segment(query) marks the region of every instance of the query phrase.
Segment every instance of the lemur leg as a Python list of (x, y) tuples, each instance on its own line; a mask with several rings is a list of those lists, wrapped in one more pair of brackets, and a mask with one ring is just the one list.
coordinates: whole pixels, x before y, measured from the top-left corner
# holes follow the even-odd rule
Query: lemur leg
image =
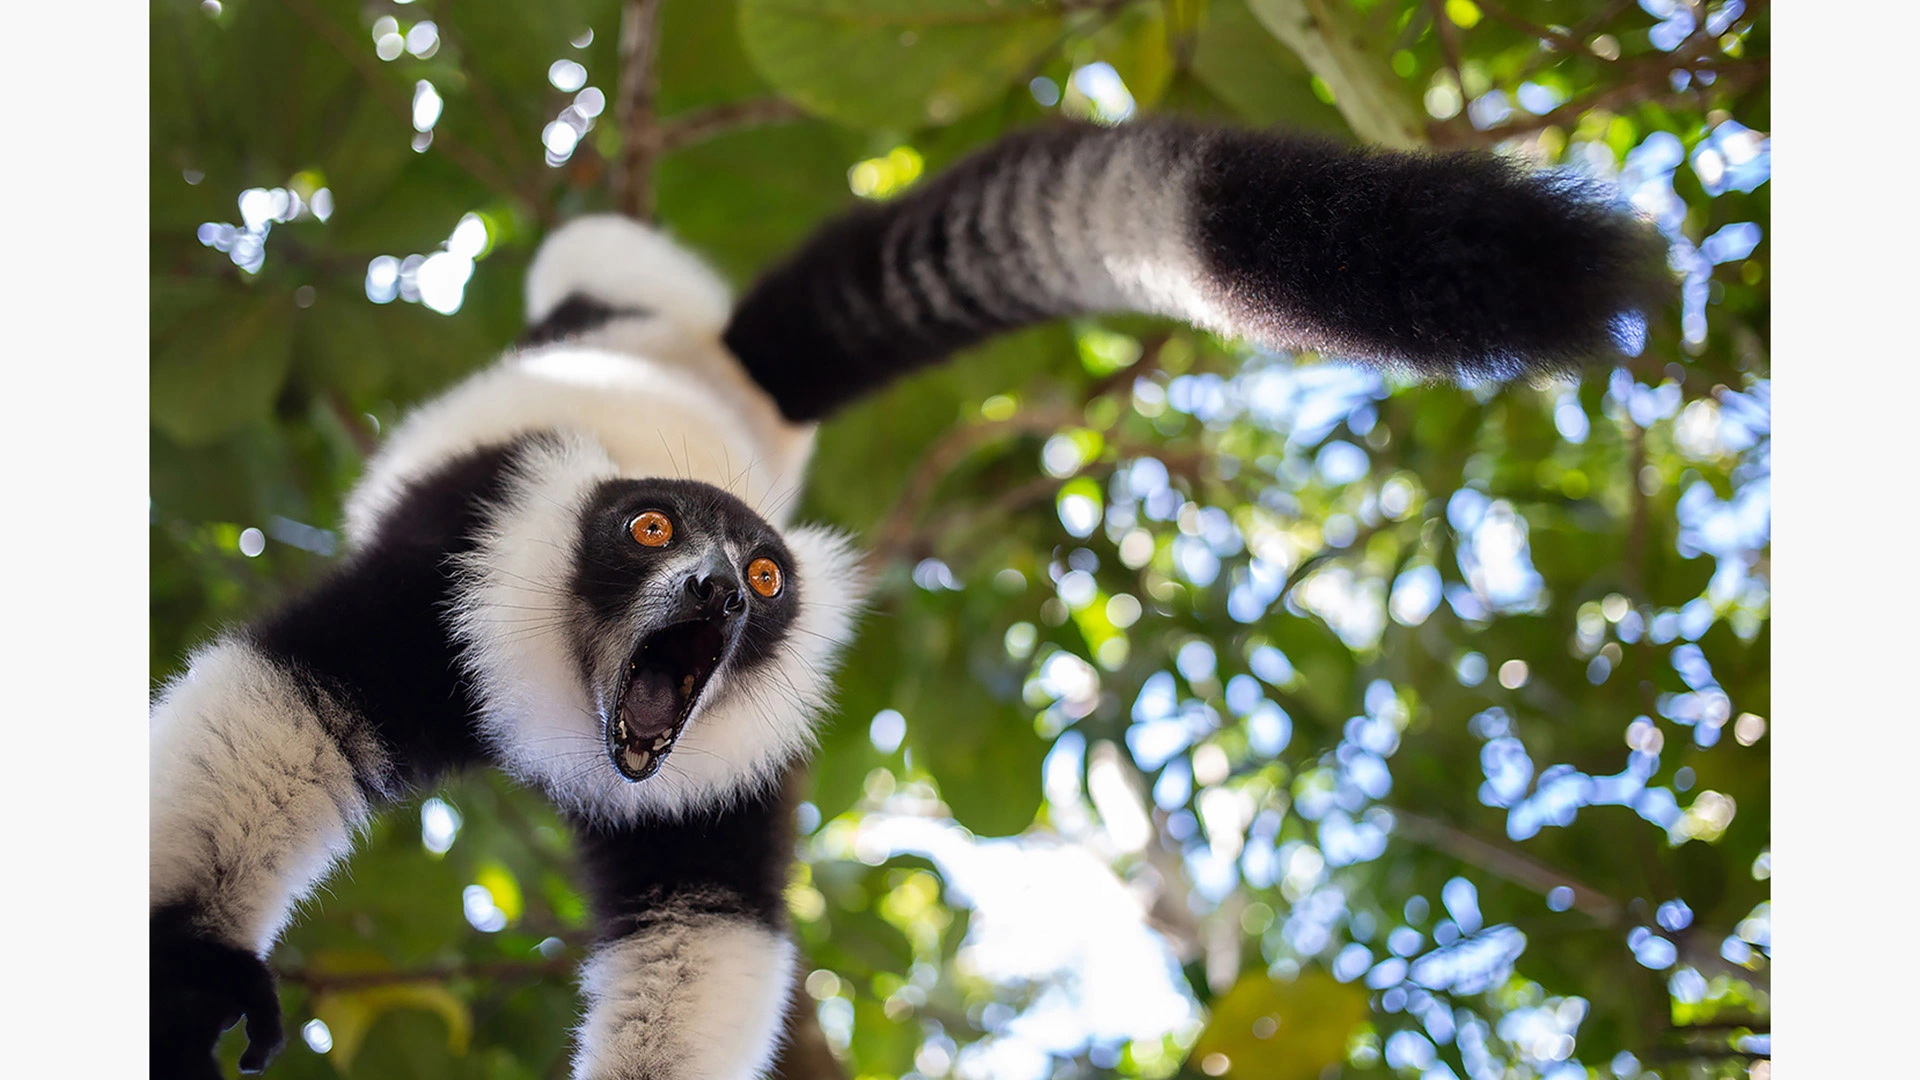
[(273, 980), (262, 960), (293, 908), (349, 849), (352, 837), (373, 809), (369, 797), (391, 781), (391, 764), (378, 739), (341, 704), (242, 641), (229, 640), (202, 652), (160, 702), (152, 718), (150, 858), (152, 1064), (156, 1075), (215, 1075), (209, 1050), (221, 1032), (245, 1012), (250, 1043), (242, 1068), (259, 1070), (283, 1042)]
[(615, 827), (581, 824), (579, 838), (602, 940), (582, 972), (587, 1011), (578, 1033), (573, 1076), (581, 1080), (750, 1080), (769, 1075), (780, 1044), (795, 975), (796, 951), (786, 928), (783, 893), (793, 840), (786, 803), (777, 793), (763, 793), (719, 813), (685, 821)]
[(580, 1028), (574, 1075), (581, 1080), (638, 1080), (642, 1078), (686, 1078), (690, 1080), (749, 1080), (767, 1075), (777, 1052), (792, 982), (795, 948), (787, 937), (754, 920), (703, 911), (697, 899), (682, 907), (670, 903), (645, 924), (597, 949), (582, 972), (588, 1011)]
[(152, 717), (150, 821), (150, 907), (190, 909), (193, 926), (225, 942), (264, 954), (282, 930), (290, 910), (350, 848), (351, 835), (368, 820), (372, 807), (369, 796), (391, 783), (391, 763), (378, 737), (330, 694), (288, 671), (247, 642), (231, 639), (198, 654), (187, 675), (166, 693)]
[(484, 755), (444, 614), (453, 589), (451, 559), (467, 549), (513, 455), (511, 446), (462, 458), (402, 498), (385, 528), (314, 588), (256, 623), (201, 652), (156, 703), (151, 719), (150, 856), (150, 1050), (153, 1075), (163, 1077), (218, 1076), (213, 1050), (220, 1033), (245, 1014), (250, 1042), (241, 1067), (257, 1072), (283, 1043), (275, 985), (264, 960), (293, 909), (350, 850), (352, 838), (380, 806)]

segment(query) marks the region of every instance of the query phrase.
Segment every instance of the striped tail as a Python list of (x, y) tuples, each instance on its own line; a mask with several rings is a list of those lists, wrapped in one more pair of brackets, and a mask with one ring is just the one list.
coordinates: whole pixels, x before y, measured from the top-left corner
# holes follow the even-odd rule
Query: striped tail
[(859, 208), (824, 226), (795, 256), (763, 277), (734, 309), (724, 340), (792, 421), (816, 419), (902, 375), (1004, 331), (1064, 316), (1125, 311), (1157, 314), (1276, 348), (1309, 349), (1434, 377), (1517, 377), (1617, 355), (1621, 315), (1657, 304), (1667, 281), (1658, 236), (1584, 183), (1481, 153), (1414, 154), (1352, 148), (1307, 137), (1223, 129), (1159, 118), (1112, 128), (1065, 123), (1010, 135), (897, 200)]

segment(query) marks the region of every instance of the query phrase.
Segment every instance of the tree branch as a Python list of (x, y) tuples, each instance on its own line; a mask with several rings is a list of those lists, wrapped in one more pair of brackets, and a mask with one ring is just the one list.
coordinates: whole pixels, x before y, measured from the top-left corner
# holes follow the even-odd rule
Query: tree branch
[[(358, 71), (369, 88), (384, 105), (412, 129), (412, 105), (381, 70), (378, 62), (368, 51), (315, 8), (312, 0), (291, 0), (289, 5), (296, 15), (329, 44)], [(436, 149), (486, 187), (498, 193), (515, 195), (527, 201), (537, 213), (545, 202), (537, 192), (518, 183), (495, 161), (445, 131), (435, 133), (432, 149)]]
[(1399, 807), (1390, 807), (1396, 823), (1395, 833), (1412, 841), (1442, 852), (1512, 883), (1542, 895), (1563, 886), (1573, 891), (1572, 907), (1608, 926), (1622, 925), (1625, 918), (1625, 907), (1598, 890), (1577, 882), (1564, 873), (1511, 846), (1493, 843), (1453, 826)]
[[(477, 110), (491, 130), (493, 137), (500, 147), (514, 156), (510, 166), (523, 175), (536, 165), (527, 147), (538, 144), (534, 140), (523, 146), (498, 98), (494, 95), (488, 80), (470, 76), (467, 85)], [(434, 14), (440, 38), (456, 48), (463, 59), (471, 57), (474, 52), (461, 33), (459, 25), (452, 20), (452, 0), (437, 5)]]
[(1590, 46), (1562, 31), (1535, 23), (1513, 14), (1492, 0), (1477, 0), (1478, 6), (1483, 12), (1504, 23), (1543, 42), (1549, 43), (1558, 51), (1589, 56), (1607, 63), (1613, 62), (1595, 52)]
[(536, 979), (571, 975), (578, 963), (574, 957), (521, 961), (497, 961), (378, 971), (332, 973), (315, 971), (310, 968), (279, 970), (278, 975), (281, 982), (302, 987), (315, 994), (346, 991), (409, 983), (445, 983), (464, 979), (489, 980)]
[(1445, 12), (1443, 0), (1427, 0), (1427, 6), (1431, 14), (1436, 33), (1464, 105), (1468, 94), (1464, 81), (1457, 28)]
[(628, 0), (623, 4), (619, 46), (621, 69), (614, 115), (622, 136), (621, 156), (612, 169), (611, 194), (616, 209), (637, 220), (651, 220), (653, 207), (652, 167), (659, 154), (660, 131), (654, 111), (657, 76), (653, 63), (657, 49), (657, 25), (660, 0)]
[(960, 425), (948, 430), (923, 456), (899, 499), (878, 527), (867, 559), (870, 568), (881, 568), (906, 551), (915, 526), (940, 483), (962, 460), (976, 449), (1003, 436), (1048, 433), (1081, 420), (1081, 416), (1066, 409), (1043, 409), (1020, 412), (1006, 419)]
[(660, 123), (655, 136), (655, 151), (660, 156), (738, 129), (763, 125), (794, 122), (805, 118), (806, 114), (794, 103), (776, 96), (766, 96), (700, 107), (676, 115)]
[(1315, 570), (1333, 558), (1358, 551), (1364, 552), (1366, 545), (1374, 536), (1398, 522), (1383, 522), (1357, 531), (1353, 540), (1342, 547), (1326, 546), (1300, 563), (1284, 581), (1276, 602), (1284, 602), (1298, 585)]
[[(1473, 138), (1460, 141), (1492, 143), (1556, 126), (1573, 126), (1587, 113), (1596, 109), (1614, 109), (1623, 105), (1652, 103), (1671, 104), (1691, 103), (1706, 91), (1737, 92), (1766, 79), (1769, 74), (1769, 61), (1764, 57), (1727, 63), (1692, 61), (1676, 57), (1660, 57), (1661, 63), (1645, 65), (1639, 74), (1605, 90), (1576, 101), (1569, 102), (1544, 114), (1529, 117), (1473, 133)], [(1717, 80), (1709, 87), (1695, 85), (1683, 90), (1653, 93), (1656, 87), (1667, 85), (1674, 70), (1714, 72)]]
[(324, 402), (337, 421), (341, 424), (360, 452), (363, 459), (372, 457), (378, 447), (376, 436), (367, 429), (361, 418), (347, 403), (337, 388), (324, 395)]
[[(948, 430), (925, 454), (901, 496), (875, 531), (875, 542), (869, 553), (869, 567), (877, 570), (910, 549), (915, 526), (944, 477), (972, 451), (1001, 436), (1015, 434), (1048, 434), (1067, 426), (1084, 423), (1084, 413), (1063, 407), (1051, 407), (1021, 412), (1004, 420), (959, 425)], [(1141, 354), (1135, 361), (1093, 383), (1082, 400), (1087, 404), (1132, 384), (1135, 379), (1158, 368), (1162, 352), (1171, 335), (1163, 332), (1143, 337)]]

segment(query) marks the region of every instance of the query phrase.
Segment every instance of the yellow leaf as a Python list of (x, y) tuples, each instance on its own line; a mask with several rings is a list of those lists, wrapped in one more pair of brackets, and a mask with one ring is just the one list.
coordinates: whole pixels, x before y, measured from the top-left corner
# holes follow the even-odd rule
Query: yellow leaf
[(1351, 1029), (1368, 1015), (1367, 993), (1359, 985), (1338, 983), (1325, 971), (1309, 969), (1292, 982), (1282, 982), (1258, 971), (1243, 977), (1229, 992), (1213, 1003), (1212, 1016), (1189, 1056), (1190, 1067), (1210, 1076), (1225, 1075), (1239, 1080), (1316, 1080), (1327, 1066), (1343, 1060)]
[(437, 1014), (447, 1026), (449, 1050), (456, 1055), (464, 1055), (470, 1045), (472, 1022), (468, 1006), (443, 985), (435, 982), (419, 982), (370, 987), (349, 991), (326, 992), (314, 998), (314, 1014), (327, 1024), (333, 1039), (330, 1055), (340, 1072), (348, 1071), (366, 1036), (381, 1014), (396, 1009), (417, 1009)]
[[(449, 1049), (456, 1055), (464, 1055), (470, 1043), (472, 1022), (468, 1005), (439, 982), (427, 980), (336, 990), (323, 990), (313, 998), (312, 1012), (328, 1026), (333, 1043), (329, 1056), (341, 1072), (347, 1072), (372, 1026), (384, 1011), (411, 1008), (437, 1013), (447, 1025)], [(369, 949), (332, 949), (313, 952), (308, 969), (315, 974), (366, 974), (393, 970), (391, 962)]]

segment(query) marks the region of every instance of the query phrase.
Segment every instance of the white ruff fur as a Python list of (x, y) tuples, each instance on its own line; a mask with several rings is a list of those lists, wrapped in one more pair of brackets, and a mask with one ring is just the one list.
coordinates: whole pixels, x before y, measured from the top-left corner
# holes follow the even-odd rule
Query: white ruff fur
[(343, 713), (320, 718), (290, 676), (243, 643), (218, 642), (194, 656), (189, 671), (167, 689), (151, 714), (150, 795), (150, 906), (190, 899), (202, 907), (200, 921), (224, 940), (264, 955), (283, 928), (292, 909), (350, 849), (352, 834), (366, 822), (369, 810), (346, 753), (360, 755), (362, 768), (377, 776), (386, 764), (369, 738), (352, 736), (354, 721)]
[(588, 1013), (576, 1033), (578, 1045), (573, 1074), (576, 1080), (624, 1080), (635, 1077), (673, 1077), (688, 1080), (751, 1080), (766, 1075), (779, 1044), (784, 1010), (792, 985), (795, 949), (789, 940), (754, 922), (705, 917), (666, 921), (599, 949), (581, 972)]
[[(780, 423), (771, 402), (731, 391), (724, 381), (738, 364), (715, 344), (704, 350), (682, 340), (684, 366), (662, 363), (588, 344), (563, 343), (506, 358), (408, 416), (372, 461), (345, 508), (348, 542), (363, 544), (409, 482), (417, 480), (462, 454), (539, 430), (578, 432), (595, 440), (624, 476), (699, 479), (734, 492), (777, 528), (786, 523), (812, 447), (812, 426)], [(701, 361), (713, 368), (714, 377), (703, 377), (692, 370)]]
[(570, 435), (534, 446), (511, 479), (501, 506), (475, 551), (464, 559), (456, 633), (465, 647), (463, 661), (481, 690), (483, 730), (513, 775), (542, 787), (559, 803), (604, 821), (631, 822), (716, 805), (774, 781), (780, 769), (810, 747), (818, 714), (831, 699), (831, 674), (837, 651), (849, 639), (861, 589), (858, 558), (844, 538), (828, 529), (806, 526), (784, 530), (800, 598), (799, 613), (775, 660), (756, 672), (751, 686), (716, 675), (659, 773), (638, 784), (621, 779), (606, 756), (601, 708), (585, 684), (563, 625), (580, 509), (597, 483), (623, 475), (597, 445)]

